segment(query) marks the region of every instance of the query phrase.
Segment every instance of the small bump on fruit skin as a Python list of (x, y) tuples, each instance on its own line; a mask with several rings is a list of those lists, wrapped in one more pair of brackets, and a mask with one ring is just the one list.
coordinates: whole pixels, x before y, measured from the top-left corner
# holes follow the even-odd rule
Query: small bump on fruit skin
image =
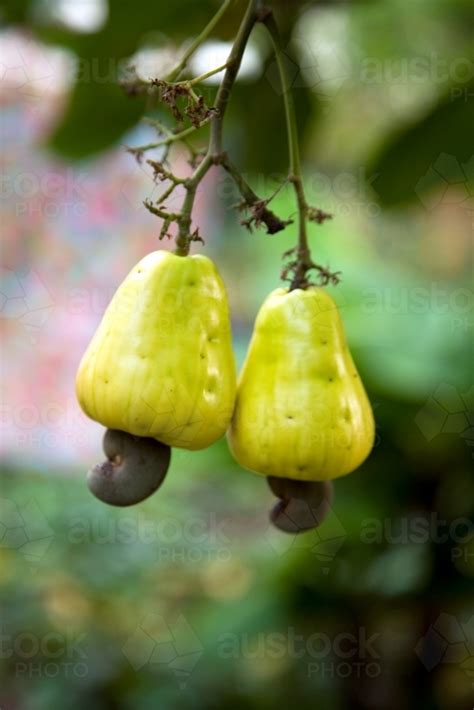
[(343, 327), (336, 304), (324, 289), (310, 286), (307, 290), (278, 288), (270, 294), (260, 309), (246, 359), (239, 378), (235, 410), (228, 434), (229, 445), (236, 460), (245, 468), (264, 475), (306, 481), (326, 481), (348, 474), (360, 465), (368, 455), (373, 445), (375, 428), (371, 407), (346, 343)]
[(102, 501), (111, 505), (123, 507), (135, 504), (147, 498), (159, 488), (163, 482), (170, 464), (171, 454), (171, 448), (151, 438), (140, 438), (121, 431), (108, 429), (105, 433), (103, 441), (103, 448), (107, 457), (106, 461), (93, 467), (88, 473), (87, 478), (88, 487), (95, 496)]

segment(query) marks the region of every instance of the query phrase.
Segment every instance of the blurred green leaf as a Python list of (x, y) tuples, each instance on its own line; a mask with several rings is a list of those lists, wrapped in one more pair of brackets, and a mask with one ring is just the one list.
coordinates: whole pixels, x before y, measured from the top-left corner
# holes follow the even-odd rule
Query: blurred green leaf
[[(260, 175), (264, 174), (280, 173), (282, 179), (287, 172), (289, 160), (283, 99), (278, 86), (273, 84), (265, 74), (252, 84), (236, 84), (229, 107), (228, 124), (231, 129), (226, 132), (234, 138), (234, 145), (227, 143), (226, 148), (236, 157), (239, 169), (244, 173), (255, 172)], [(299, 87), (294, 93), (294, 98), (299, 128), (301, 138), (311, 119), (311, 103), (309, 91), (306, 87)], [(249, 106), (255, 107), (250, 113)]]
[(145, 107), (145, 99), (141, 97), (129, 97), (118, 85), (111, 83), (76, 83), (63, 119), (49, 139), (49, 147), (66, 157), (77, 159), (82, 158), (105, 149), (112, 145), (140, 119)]
[(2, 0), (0, 7), (0, 17), (3, 23), (23, 23), (27, 21), (30, 7), (30, 0)]
[(392, 206), (416, 200), (418, 194), (428, 188), (433, 190), (438, 185), (443, 185), (449, 177), (431, 169), (441, 154), (445, 154), (454, 157), (454, 164), (468, 161), (472, 154), (472, 128), (474, 124), (474, 82), (470, 85), (452, 87), (446, 96), (427, 114), (420, 120), (408, 127), (393, 134), (379, 151), (368, 168), (367, 175), (377, 175), (373, 187), (381, 202), (386, 206)]

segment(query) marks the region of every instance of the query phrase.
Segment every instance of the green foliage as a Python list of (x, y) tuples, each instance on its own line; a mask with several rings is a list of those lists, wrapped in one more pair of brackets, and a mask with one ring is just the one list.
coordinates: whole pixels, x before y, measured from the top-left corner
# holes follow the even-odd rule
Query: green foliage
[(143, 113), (145, 102), (144, 97), (136, 97), (133, 102), (117, 84), (109, 82), (103, 83), (77, 83), (70, 98), (65, 115), (60, 123), (49, 139), (49, 146), (63, 156), (74, 159), (79, 159), (106, 149), (119, 140), (125, 132), (135, 125)]
[[(386, 138), (383, 146), (369, 168), (369, 174), (377, 175), (373, 186), (382, 203), (387, 206), (391, 206), (412, 201), (417, 198), (416, 187), (428, 172), (428, 180), (423, 180), (423, 189), (435, 189), (444, 185), (446, 180), (451, 178), (453, 182), (459, 181), (459, 175), (442, 175), (435, 170), (430, 170), (442, 153), (452, 156), (458, 161), (458, 166), (468, 162), (472, 154), (472, 134), (474, 123), (474, 83), (450, 87), (448, 94), (424, 116), (405, 129), (397, 129), (394, 134)], [(461, 183), (466, 177), (461, 175)]]

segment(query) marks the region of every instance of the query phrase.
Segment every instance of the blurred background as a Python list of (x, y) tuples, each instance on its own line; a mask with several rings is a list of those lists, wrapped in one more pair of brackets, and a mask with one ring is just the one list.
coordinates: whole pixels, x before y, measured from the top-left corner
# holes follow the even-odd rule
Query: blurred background
[[(472, 360), (473, 95), (472, 4), (467, 0), (275, 3), (287, 47), (287, 61), (296, 103), (309, 201), (334, 215), (324, 226), (309, 225), (314, 257), (343, 274), (342, 284), (330, 290), (340, 306), (351, 349), (369, 393), (377, 422), (376, 447), (359, 471), (336, 482), (334, 507), (321, 529), (294, 538), (274, 530), (267, 521), (272, 498), (264, 479), (238, 468), (223, 441), (200, 453), (175, 450), (166, 482), (158, 494), (134, 509), (111, 509), (92, 497), (85, 486), (85, 471), (101, 457), (102, 427), (84, 418), (74, 399), (74, 378), (78, 362), (118, 284), (141, 257), (158, 246), (159, 222), (141, 204), (158, 193), (150, 172), (124, 149), (155, 138), (142, 116), (156, 116), (173, 128), (171, 114), (140, 95), (130, 96), (118, 84), (132, 64), (143, 79), (163, 75), (218, 9), (218, 1), (11, 0), (1, 3), (0, 60), (2, 167), (2, 231), (1, 278), (2, 380), (0, 528), (1, 658), (0, 706), (3, 710), (56, 708), (230, 708), (267, 710), (297, 705), (302, 708), (471, 708), (474, 685), (473, 403)], [(279, 282), (282, 253), (295, 243), (295, 226), (273, 236), (244, 230), (232, 205), (239, 199), (226, 176), (213, 169), (199, 192), (194, 219), (206, 241), (203, 251), (215, 260), (229, 290), (237, 360), (241, 364), (260, 303)], [(270, 196), (286, 173), (287, 153), (281, 92), (267, 37), (257, 26), (247, 50), (225, 124), (225, 146), (259, 195)], [(235, 1), (190, 65), (197, 75), (224, 62), (246, 3)], [(272, 204), (283, 219), (295, 213), (292, 193), (284, 188)], [(179, 146), (170, 155), (177, 171), (189, 170)], [(211, 82), (199, 88), (210, 105), (216, 86)], [(205, 146), (205, 127), (192, 140)]]

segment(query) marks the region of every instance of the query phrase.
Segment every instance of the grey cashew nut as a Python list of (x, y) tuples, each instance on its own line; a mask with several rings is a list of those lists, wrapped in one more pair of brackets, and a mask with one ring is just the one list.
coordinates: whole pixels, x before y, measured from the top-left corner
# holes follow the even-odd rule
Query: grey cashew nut
[(267, 480), (269, 486), (273, 493), (280, 499), (270, 512), (270, 520), (276, 527), (282, 531), (295, 534), (317, 528), (324, 520), (330, 511), (333, 499), (333, 486), (332, 481), (317, 482), (296, 480), (269, 476)]
[(108, 460), (100, 464), (95, 465), (87, 474), (87, 484), (92, 493), (103, 502), (116, 506), (126, 506), (135, 504), (147, 498), (159, 488), (164, 479), (170, 464), (171, 451), (170, 447), (154, 439), (134, 436), (122, 431), (107, 429), (103, 439), (103, 448)]

